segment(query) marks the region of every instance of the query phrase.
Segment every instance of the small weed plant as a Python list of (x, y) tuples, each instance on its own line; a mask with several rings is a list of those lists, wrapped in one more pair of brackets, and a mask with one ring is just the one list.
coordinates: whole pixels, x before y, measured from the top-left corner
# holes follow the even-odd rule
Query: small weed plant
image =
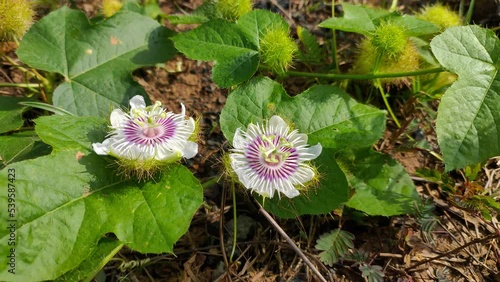
[[(14, 41), (19, 62), (2, 53), (2, 58), (17, 66), (29, 83), (0, 85), (26, 88), (24, 97), (0, 96), (0, 153), (2, 164), (0, 183), (1, 222), (10, 227), (0, 229), (0, 281), (58, 280), (63, 281), (90, 280), (124, 246), (141, 253), (169, 253), (178, 239), (186, 232), (195, 213), (203, 202), (203, 185), (180, 161), (197, 155), (199, 126), (182, 104), (174, 109), (166, 109), (160, 102), (152, 103), (146, 92), (132, 77), (132, 72), (141, 67), (162, 65), (179, 52), (190, 59), (213, 62), (212, 81), (220, 87), (228, 89), (229, 94), (220, 114), (220, 128), (231, 146), (224, 160), (221, 180), (248, 191), (267, 211), (281, 218), (326, 214), (344, 209), (358, 210), (368, 216), (412, 214), (421, 219), (429, 233), (435, 223), (430, 205), (423, 203), (404, 167), (388, 155), (373, 149), (384, 133), (387, 123), (403, 132), (408, 125), (390, 106), (388, 89), (403, 89), (422, 104), (440, 99), (435, 125), (439, 150), (420, 145), (444, 162), (445, 172), (474, 166), (500, 154), (500, 81), (497, 77), (500, 66), (500, 42), (493, 31), (474, 25), (465, 25), (463, 19), (443, 6), (428, 7), (417, 15), (342, 3), (343, 14), (323, 21), (318, 27), (363, 35), (352, 69), (343, 73), (339, 72), (335, 41), (320, 45), (310, 31), (300, 26), (293, 30), (280, 15), (266, 10), (253, 9), (250, 1), (207, 1), (189, 15), (164, 15), (154, 1), (106, 1), (103, 15), (88, 19), (82, 11), (61, 6), (33, 24), (31, 7), (24, 0), (9, 10), (10, 1), (0, 0), (0, 41)], [(339, 228), (319, 236), (316, 247), (324, 264), (332, 266), (340, 260), (351, 261), (368, 281), (383, 281), (384, 274), (380, 266), (371, 264), (368, 254), (354, 248), (354, 235)], [(500, 207), (492, 197), (470, 193), (461, 197), (460, 201), (480, 205), (481, 214), (488, 220)], [(378, 108), (366, 102), (368, 96), (354, 92), (352, 83), (368, 82), (379, 95), (385, 106)], [(315, 84), (301, 93), (287, 93), (284, 84), (295, 77), (315, 78)], [(197, 24), (196, 28), (178, 34), (160, 24), (165, 18), (172, 24)], [(301, 72), (291, 70), (298, 65), (324, 72)], [(444, 173), (434, 176), (443, 182)], [(451, 195), (456, 187), (447, 186)]]

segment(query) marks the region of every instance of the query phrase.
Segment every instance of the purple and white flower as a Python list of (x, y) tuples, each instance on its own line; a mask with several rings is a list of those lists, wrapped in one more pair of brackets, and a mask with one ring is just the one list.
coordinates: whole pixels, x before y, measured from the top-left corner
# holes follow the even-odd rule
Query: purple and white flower
[(315, 170), (306, 162), (317, 158), (323, 149), (320, 144), (308, 147), (306, 134), (302, 134), (295, 130), (289, 132), (290, 128), (281, 117), (274, 115), (265, 125), (255, 124), (249, 124), (246, 131), (237, 128), (233, 141), (233, 148), (230, 157), (230, 163), (240, 182), (247, 188), (265, 197), (273, 198), (275, 192), (281, 193), (290, 198), (300, 195), (299, 189), (314, 178)]
[(111, 131), (107, 138), (101, 143), (93, 143), (92, 145), (95, 152), (100, 155), (110, 155), (120, 159), (142, 162), (155, 161), (162, 163), (174, 162), (182, 158), (192, 158), (198, 153), (198, 144), (189, 140), (193, 134), (195, 129), (195, 123), (193, 118), (186, 118), (185, 113), (185, 106), (181, 104), (182, 110), (180, 114), (175, 114), (171, 112), (166, 112), (159, 102), (147, 107), (144, 98), (138, 94), (130, 100), (130, 112), (126, 113), (120, 109), (113, 110), (110, 117), (111, 125)]

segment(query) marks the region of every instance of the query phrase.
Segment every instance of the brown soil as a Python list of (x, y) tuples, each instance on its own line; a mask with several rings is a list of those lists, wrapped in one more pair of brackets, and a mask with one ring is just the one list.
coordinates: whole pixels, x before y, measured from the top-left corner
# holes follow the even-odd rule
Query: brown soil
[[(422, 179), (416, 175), (417, 170), (425, 168), (443, 171), (443, 164), (425, 150), (406, 147), (408, 140), (390, 121), (385, 136), (375, 148), (389, 154), (402, 164), (415, 181), (418, 191), (436, 205), (435, 215), (439, 222), (429, 234), (421, 232), (421, 224), (413, 216), (379, 217), (368, 217), (352, 211), (345, 212), (341, 220), (334, 214), (322, 216), (302, 216), (293, 220), (276, 220), (301, 250), (328, 281), (363, 281), (360, 270), (348, 260), (327, 267), (320, 262), (314, 245), (319, 236), (340, 226), (355, 235), (355, 248), (364, 250), (369, 256), (370, 264), (382, 266), (386, 281), (500, 281), (499, 266), (498, 230), (493, 223), (483, 220), (477, 213), (456, 206), (446, 197), (438, 184)], [(117, 256), (125, 262), (112, 261), (107, 264), (95, 281), (318, 281), (311, 270), (261, 214), (252, 199), (242, 190), (237, 195), (238, 241), (233, 263), (226, 266), (232, 243), (233, 202), (227, 186), (221, 181), (205, 188), (205, 203), (196, 214), (189, 230), (177, 243), (173, 254), (140, 254), (124, 248)], [(219, 128), (219, 116), (227, 96), (227, 90), (218, 88), (211, 80), (211, 63), (194, 61), (178, 55), (161, 67), (152, 67), (134, 71), (134, 77), (146, 90), (153, 101), (161, 101), (170, 109), (179, 109), (181, 102), (185, 105), (189, 115), (195, 116), (201, 124), (200, 153), (186, 164), (202, 182), (219, 176), (222, 170), (220, 160), (229, 147)], [(320, 42), (326, 42), (331, 35), (315, 26), (330, 16), (331, 8), (325, 1), (294, 0), (290, 1), (272, 0), (255, 1), (255, 7), (268, 9), (282, 14), (294, 29), (299, 25), (305, 27), (314, 33)], [(403, 99), (393, 99), (391, 103), (402, 121), (422, 120), (418, 126), (409, 131), (421, 130), (429, 145), (438, 148), (431, 118), (422, 110), (410, 107)], [(340, 69), (347, 70), (350, 66), (358, 36), (340, 32), (338, 36)], [(192, 10), (201, 4), (202, 0), (160, 1), (163, 11), (169, 14)], [(495, 158), (482, 169), (480, 185), (494, 187), (499, 183), (498, 164)], [(1, 63), (0, 82), (25, 82), (24, 76), (5, 62)], [(284, 82), (288, 92), (293, 95), (301, 92), (317, 81), (298, 78)], [(98, 13), (102, 1), (76, 1), (79, 7), (91, 16)], [(400, 1), (405, 12), (418, 10), (421, 1)], [(491, 9), (475, 15), (477, 20), (494, 21), (496, 16)], [(2, 88), (0, 95), (22, 95), (22, 89)], [(168, 27), (178, 31), (189, 29), (194, 26), (173, 26), (166, 23)], [(378, 5), (383, 1), (365, 1), (349, 1), (351, 2)], [(459, 173), (453, 173), (458, 185), (464, 185)], [(373, 103), (383, 109), (383, 104), (375, 99)], [(494, 2), (484, 0), (484, 6)], [(459, 1), (447, 1), (454, 6)], [(432, 240), (426, 238), (430, 233)]]

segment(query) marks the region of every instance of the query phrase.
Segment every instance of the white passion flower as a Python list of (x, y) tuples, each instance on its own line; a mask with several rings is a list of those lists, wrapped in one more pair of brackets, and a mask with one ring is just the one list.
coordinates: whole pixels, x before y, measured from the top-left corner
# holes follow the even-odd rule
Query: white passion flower
[(272, 198), (276, 192), (283, 194), (287, 197), (292, 198), (299, 195), (299, 189), (314, 178), (315, 170), (306, 162), (318, 157), (322, 150), (321, 144), (308, 147), (306, 134), (302, 134), (295, 130), (289, 132), (290, 128), (281, 117), (275, 115), (264, 125), (249, 123), (246, 132), (238, 128), (235, 133), (232, 152), (229, 156), (231, 166), (241, 183), (247, 188), (265, 197)]
[(182, 110), (180, 114), (165, 111), (159, 102), (147, 107), (143, 96), (137, 95), (130, 100), (130, 112), (126, 113), (120, 109), (113, 110), (110, 116), (111, 131), (102, 143), (92, 143), (93, 149), (98, 155), (110, 155), (117, 158), (127, 174), (135, 172), (140, 179), (145, 175), (151, 175), (161, 165), (174, 162), (183, 158), (193, 158), (198, 153), (198, 144), (188, 140), (194, 135), (195, 125), (193, 118), (185, 118), (185, 105), (181, 104)]

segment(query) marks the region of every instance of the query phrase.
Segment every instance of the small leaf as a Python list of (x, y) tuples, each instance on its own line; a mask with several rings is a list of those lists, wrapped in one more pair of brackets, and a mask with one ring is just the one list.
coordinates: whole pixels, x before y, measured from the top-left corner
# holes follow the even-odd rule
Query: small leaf
[(315, 248), (322, 251), (319, 255), (322, 262), (330, 266), (331, 266), (349, 253), (349, 249), (354, 248), (353, 240), (356, 239), (354, 235), (346, 231), (340, 229), (336, 229), (328, 233), (323, 234), (316, 242)]
[(377, 265), (373, 265), (361, 264), (359, 267), (360, 271), (362, 272), (362, 276), (368, 279), (368, 282), (383, 282), (384, 280), (385, 275), (381, 266)]
[(439, 106), (436, 127), (438, 142), (441, 149), (445, 166), (447, 171), (464, 167), (468, 165), (483, 161), (491, 157), (500, 155), (500, 93), (500, 79), (499, 72), (500, 42), (493, 31), (476, 26), (466, 26), (462, 27), (452, 27), (434, 38), (431, 43), (432, 51), (441, 65), (452, 72), (458, 74), (458, 79), (448, 89), (443, 96)]
[(356, 192), (349, 200), (346, 205), (371, 215), (378, 215), (387, 216), (411, 213), (413, 212), (414, 203), (421, 201), (412, 181), (403, 167), (393, 159), (386, 155), (374, 152), (369, 149), (361, 149), (350, 152), (342, 152), (342, 164), (345, 169), (350, 186), (354, 188)]
[(303, 50), (301, 50), (299, 54), (300, 60), (308, 64), (322, 64), (325, 55), (323, 50), (319, 44), (316, 38), (306, 29), (299, 26), (297, 28), (297, 34), (299, 39), (303, 46)]
[(354, 32), (367, 35), (374, 31), (378, 25), (380, 21), (392, 14), (386, 10), (345, 3), (341, 3), (344, 13), (343, 17), (336, 17), (328, 19), (319, 24), (319, 27), (328, 28), (350, 32)]
[(22, 101), (27, 101), (23, 98), (12, 97), (0, 96), (0, 133), (4, 133), (10, 131), (21, 128), (24, 122), (22, 118), (22, 114), (27, 107), (19, 104)]
[(380, 23), (386, 21), (390, 21), (397, 25), (404, 27), (408, 36), (418, 36), (436, 33), (440, 31), (439, 27), (429, 22), (417, 18), (413, 16), (404, 15), (404, 16), (396, 12), (390, 12), (386, 10), (351, 4), (343, 3), (344, 14), (343, 17), (336, 17), (328, 19), (319, 24), (320, 27), (340, 30), (350, 32), (354, 32), (366, 35), (373, 33)]
[(131, 76), (131, 72), (139, 67), (153, 65), (164, 62), (174, 55), (175, 51), (169, 38), (174, 33), (166, 29), (150, 18), (133, 12), (122, 11), (107, 20), (91, 25), (83, 12), (64, 7), (39, 20), (25, 35), (17, 52), (20, 59), (25, 63), (35, 68), (51, 72), (59, 73), (64, 76), (65, 82), (58, 86), (53, 95), (53, 104), (70, 112), (82, 116), (108, 115), (112, 108), (128, 105), (129, 99), (136, 95), (147, 96), (144, 90)]
[(0, 136), (0, 157), (4, 165), (12, 163), (45, 155), (50, 154), (52, 148), (48, 145), (42, 142), (41, 142), (40, 138), (36, 135), (34, 131), (26, 131), (8, 135)]

